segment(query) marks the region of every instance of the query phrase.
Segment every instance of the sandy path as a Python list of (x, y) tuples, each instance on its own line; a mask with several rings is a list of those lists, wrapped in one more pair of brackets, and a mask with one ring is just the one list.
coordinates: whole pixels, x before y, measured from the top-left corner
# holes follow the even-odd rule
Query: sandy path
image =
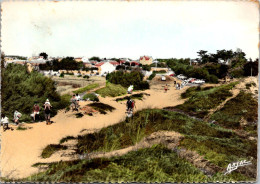
[[(28, 129), (24, 131), (20, 131), (16, 130), (3, 132), (1, 128), (2, 140), (1, 147), (1, 171), (2, 177), (17, 178), (23, 178), (37, 172), (38, 168), (30, 167), (33, 163), (48, 161), (39, 157), (43, 148), (49, 144), (54, 144), (59, 143), (59, 140), (64, 137), (69, 135), (73, 136), (77, 136), (81, 130), (86, 129), (90, 131), (118, 123), (125, 118), (125, 102), (118, 103), (112, 98), (106, 98), (100, 98), (100, 102), (108, 104), (116, 108), (114, 111), (105, 115), (100, 114), (96, 114), (93, 116), (84, 116), (78, 119), (70, 113), (64, 113), (64, 111), (59, 112), (52, 120), (56, 123), (48, 126), (44, 123), (27, 124), (33, 129)], [(143, 101), (136, 100), (137, 110), (148, 108), (161, 108), (167, 106), (174, 106), (185, 102), (180, 98), (180, 94), (188, 87), (186, 87), (181, 90), (175, 90), (172, 84), (167, 93), (164, 93), (161, 86), (144, 91), (150, 94), (150, 96), (146, 96)], [(62, 159), (59, 157), (51, 157), (52, 161), (58, 161)], [(82, 102), (81, 105), (83, 105), (90, 102)]]

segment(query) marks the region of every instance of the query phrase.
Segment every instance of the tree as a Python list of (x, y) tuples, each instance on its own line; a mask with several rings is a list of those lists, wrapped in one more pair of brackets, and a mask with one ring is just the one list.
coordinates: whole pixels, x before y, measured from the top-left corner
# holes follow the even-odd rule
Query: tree
[(41, 56), (46, 60), (48, 58), (48, 54), (47, 54), (44, 52), (40, 53), (39, 56)]
[(90, 58), (89, 59), (90, 62), (92, 60), (100, 62), (102, 60), (98, 57), (94, 56)]
[(248, 62), (244, 65), (243, 69), (244, 71), (244, 75), (247, 76), (251, 76), (252, 73), (252, 76), (257, 76), (258, 74), (258, 59), (254, 62)]
[[(50, 78), (46, 77), (39, 73), (33, 70), (30, 74), (27, 70), (27, 68), (25, 65), (13, 64), (8, 64), (6, 68), (4, 69), (3, 74), (2, 86), (1, 90), (2, 94), (2, 112), (6, 114), (10, 118), (12, 117), (14, 112), (16, 109), (23, 114), (21, 121), (31, 121), (30, 115), (32, 111), (32, 108), (35, 102), (37, 102), (42, 106), (47, 98), (51, 101), (53, 107), (52, 110), (52, 115), (56, 114), (58, 109), (63, 108), (61, 97), (59, 95), (56, 91), (55, 82)], [(43, 107), (40, 113), (41, 118), (44, 119)]]

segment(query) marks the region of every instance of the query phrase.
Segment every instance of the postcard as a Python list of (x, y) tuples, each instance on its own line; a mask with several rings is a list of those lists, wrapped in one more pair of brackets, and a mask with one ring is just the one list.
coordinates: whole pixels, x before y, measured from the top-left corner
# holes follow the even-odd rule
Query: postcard
[(9, 182), (104, 183), (132, 182), (145, 183), (197, 183), (257, 182), (258, 103), (259, 19), (259, 1), (186, 1), (182, 0), (162, 1), (2, 1), (1, 6), (1, 123), (0, 178), (2, 182)]

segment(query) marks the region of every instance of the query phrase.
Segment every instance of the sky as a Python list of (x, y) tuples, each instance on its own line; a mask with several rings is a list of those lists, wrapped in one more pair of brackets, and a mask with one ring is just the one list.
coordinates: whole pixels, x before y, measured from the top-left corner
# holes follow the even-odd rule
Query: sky
[(141, 56), (146, 55), (156, 58), (196, 58), (198, 50), (205, 50), (210, 53), (214, 53), (218, 50), (225, 49), (231, 49), (234, 51), (238, 48), (242, 49), (248, 57), (254, 59), (259, 57), (259, 4), (254, 1), (188, 1), (174, 0), (172, 1), (65, 1), (61, 2), (41, 1), (20, 2), (15, 1), (3, 2), (1, 8), (2, 8), (1, 49), (6, 55), (15, 55), (28, 56), (37, 55), (41, 52), (45, 52), (50, 56), (58, 56), (89, 57), (96, 56), (110, 58), (112, 57), (137, 59)]

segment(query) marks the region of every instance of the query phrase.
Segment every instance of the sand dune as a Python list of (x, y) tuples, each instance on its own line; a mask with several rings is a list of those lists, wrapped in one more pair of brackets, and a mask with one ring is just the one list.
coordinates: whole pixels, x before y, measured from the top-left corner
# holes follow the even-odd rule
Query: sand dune
[[(100, 98), (101, 103), (109, 104), (117, 109), (105, 115), (101, 114), (94, 114), (94, 116), (84, 116), (81, 118), (75, 118), (71, 112), (65, 113), (61, 111), (52, 119), (55, 123), (47, 126), (43, 121), (43, 123), (25, 124), (33, 128), (22, 131), (15, 130), (3, 132), (1, 128), (2, 137), (1, 150), (1, 171), (2, 177), (15, 178), (23, 178), (37, 172), (38, 168), (30, 167), (35, 163), (49, 161), (58, 161), (62, 159), (60, 156), (54, 157), (53, 156), (49, 159), (42, 159), (40, 155), (44, 147), (50, 144), (57, 144), (64, 137), (69, 135), (73, 136), (77, 136), (81, 130), (85, 129), (88, 131), (94, 131), (101, 128), (118, 123), (125, 118), (125, 102), (116, 102), (114, 98), (108, 98), (110, 97)], [(174, 106), (183, 103), (184, 99), (180, 99), (180, 95), (187, 87), (177, 91), (172, 85), (167, 93), (164, 93), (162, 85), (157, 85), (146, 91), (151, 96), (145, 96), (143, 101), (136, 100), (136, 106), (138, 110), (149, 108), (162, 108), (166, 106)], [(90, 103), (88, 102), (81, 102), (81, 106)]]

